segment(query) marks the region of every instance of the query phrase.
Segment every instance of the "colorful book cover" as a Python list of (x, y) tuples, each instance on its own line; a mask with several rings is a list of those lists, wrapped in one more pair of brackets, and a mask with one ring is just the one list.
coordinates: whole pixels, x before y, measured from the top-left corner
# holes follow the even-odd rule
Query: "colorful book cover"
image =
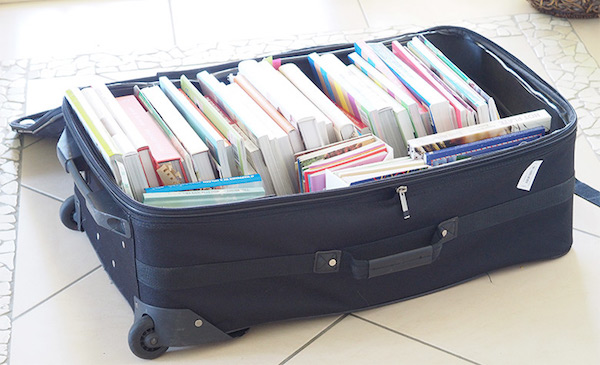
[(210, 189), (229, 187), (231, 188), (236, 187), (262, 186), (262, 181), (261, 176), (257, 174), (248, 175), (232, 177), (220, 179), (209, 180), (190, 183), (149, 188), (146, 189), (146, 193), (158, 193), (171, 192), (195, 190)]
[(423, 157), (426, 164), (433, 166), (456, 161), (462, 159), (496, 151), (519, 145), (519, 144), (537, 139), (544, 135), (544, 127), (538, 127), (512, 133), (496, 137), (489, 138), (474, 142), (447, 148), (436, 151), (425, 153)]

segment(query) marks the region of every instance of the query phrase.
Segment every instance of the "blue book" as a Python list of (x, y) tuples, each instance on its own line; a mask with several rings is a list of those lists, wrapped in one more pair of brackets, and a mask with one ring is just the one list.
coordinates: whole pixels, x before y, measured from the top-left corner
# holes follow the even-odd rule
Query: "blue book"
[(425, 163), (431, 166), (435, 166), (465, 158), (492, 152), (518, 145), (524, 142), (528, 142), (536, 139), (544, 135), (544, 127), (541, 126), (533, 128), (473, 142), (446, 148), (431, 152), (425, 153), (423, 156)]
[(251, 175), (247, 175), (225, 178), (188, 183), (155, 187), (145, 189), (146, 193), (154, 193), (177, 192), (193, 190), (212, 189), (223, 187), (231, 188), (254, 187), (252, 186), (262, 187), (262, 180), (260, 174), (255, 174)]

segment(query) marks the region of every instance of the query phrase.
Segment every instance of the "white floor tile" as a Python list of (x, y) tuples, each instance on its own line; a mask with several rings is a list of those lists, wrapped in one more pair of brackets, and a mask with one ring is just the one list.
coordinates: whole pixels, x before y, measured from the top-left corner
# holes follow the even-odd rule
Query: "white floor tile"
[(600, 33), (600, 18), (596, 18), (594, 19), (574, 19), (570, 20), (571, 23), (577, 34), (585, 45), (588, 52), (595, 58), (596, 62), (600, 65), (600, 43), (598, 40), (598, 36)]
[(18, 316), (62, 289), (92, 270), (100, 264), (98, 258), (84, 233), (72, 231), (64, 227), (60, 221), (59, 214), (60, 202), (26, 189), (21, 189), (17, 234), (13, 303), (13, 317)]
[[(128, 347), (127, 336), (133, 320), (133, 312), (103, 270), (99, 269), (89, 276), (15, 321), (13, 325), (13, 336), (11, 352), (11, 365), (35, 364), (129, 364), (148, 363), (134, 356)], [(335, 321), (336, 317), (258, 326), (251, 329), (244, 337), (221, 343), (185, 348), (174, 348), (152, 362), (158, 363), (197, 364), (278, 364), (316, 335)], [(31, 351), (33, 345), (37, 351)]]
[(267, 37), (271, 39), (284, 38), (299, 34), (357, 29), (365, 28), (366, 24), (358, 2), (353, 1), (335, 0), (325, 1), (313, 0), (297, 2), (283, 2), (270, 0), (246, 1), (225, 0), (225, 1), (202, 2), (187, 0), (171, 0), (174, 22), (175, 35), (178, 46), (186, 46), (208, 41), (260, 38)]
[(584, 134), (582, 134), (577, 137), (575, 147), (575, 176), (580, 180), (598, 190), (600, 190), (600, 161), (597, 154), (592, 149)]
[(404, 1), (372, 0), (360, 0), (361, 4), (370, 27), (382, 27), (400, 24), (413, 24), (427, 26), (452, 23), (467, 19), (473, 19), (525, 13), (530, 13), (534, 11), (526, 0), (486, 1), (484, 7), (482, 2), (475, 2), (471, 0), (436, 1), (425, 4), (420, 4)]
[(2, 5), (0, 12), (0, 32), (5, 35), (0, 38), (0, 59), (16, 59), (40, 56), (69, 55), (85, 54), (100, 51), (120, 51), (151, 47), (173, 45), (173, 36), (170, 17), (164, 15), (169, 13), (169, 0), (152, 0), (96, 1), (50, 1)]
[(45, 138), (22, 150), (22, 161), (21, 184), (28, 187), (50, 195), (61, 200), (65, 199), (73, 194), (74, 184), (71, 176), (63, 169), (58, 160), (56, 150), (57, 140), (52, 138)]
[(343, 320), (296, 355), (287, 364), (293, 365), (300, 364), (397, 364), (468, 364), (468, 362), (461, 358), (413, 340), (350, 315)]
[(558, 259), (509, 268), (491, 273), (491, 279), (483, 277), (444, 291), (378, 309), (362, 312), (358, 315), (462, 356), (479, 363), (490, 364), (566, 364), (600, 364), (600, 317), (597, 309), (600, 305), (600, 290), (596, 280), (600, 274), (600, 238), (575, 231), (573, 249), (565, 256)]

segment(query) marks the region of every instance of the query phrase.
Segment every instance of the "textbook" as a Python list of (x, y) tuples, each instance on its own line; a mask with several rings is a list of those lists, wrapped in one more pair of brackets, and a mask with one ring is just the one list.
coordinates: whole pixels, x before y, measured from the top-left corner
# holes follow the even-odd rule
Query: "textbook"
[(377, 69), (364, 59), (358, 54), (358, 53), (354, 52), (348, 55), (348, 57), (352, 63), (373, 81), (378, 86), (385, 91), (402, 105), (409, 113), (411, 123), (414, 131), (417, 137), (428, 135), (427, 129), (420, 114), (417, 102), (412, 98), (406, 96), (406, 92), (393, 82)]
[(306, 148), (309, 149), (325, 145), (330, 143), (328, 136), (326, 124), (330, 122), (321, 111), (316, 108), (287, 78), (277, 71), (265, 60), (258, 62), (251, 60), (246, 60), (239, 63), (238, 67), (239, 73), (245, 76), (261, 93), (275, 107), (293, 124), (299, 129)]
[(149, 187), (145, 174), (138, 152), (118, 124), (110, 114), (109, 110), (105, 106), (98, 95), (93, 89), (88, 87), (82, 90), (82, 93), (102, 124), (105, 128), (120, 154), (128, 179), (130, 185), (135, 199), (141, 202), (144, 189)]
[(438, 132), (458, 128), (475, 124), (475, 111), (457, 95), (434, 73), (429, 69), (406, 48), (396, 41), (392, 41), (392, 52), (403, 61), (447, 99), (453, 109), (453, 124), (438, 128)]
[(488, 138), (473, 142), (446, 148), (432, 152), (428, 152), (423, 155), (423, 159), (426, 164), (433, 166), (437, 166), (445, 163), (452, 162), (462, 159), (492, 152), (508, 148), (537, 139), (544, 135), (544, 127), (540, 126), (534, 128), (528, 129), (490, 138)]
[(299, 131), (249, 82), (242, 74), (235, 75), (231, 74), (228, 76), (230, 84), (234, 82), (240, 86), (278, 125), (288, 136), (294, 152), (295, 153), (305, 150), (305, 146)]
[(229, 163), (228, 154), (227, 149), (231, 149), (231, 145), (215, 128), (206, 117), (190, 100), (184, 93), (182, 93), (167, 77), (163, 76), (159, 78), (159, 85), (161, 89), (177, 109), (208, 148), (211, 153), (210, 156), (213, 158), (218, 171), (221, 177), (229, 177), (233, 176)]
[(483, 90), (450, 60), (438, 49), (429, 41), (425, 37), (419, 36), (416, 38), (419, 39), (439, 58), (470, 86), (487, 102), (490, 115), (490, 120), (501, 119), (494, 99), (490, 96)]
[(429, 167), (420, 160), (414, 160), (409, 157), (402, 157), (377, 163), (337, 170), (338, 171), (330, 170), (326, 171), (326, 190), (334, 189), (383, 179), (425, 169)]
[(177, 151), (155, 120), (143, 107), (135, 96), (131, 95), (128, 95), (115, 98), (132, 122), (138, 133), (146, 140), (151, 151), (153, 170), (158, 180), (160, 185), (181, 184), (187, 181), (185, 174), (183, 158)]
[(231, 145), (231, 149), (227, 150), (227, 157), (229, 161), (229, 165), (233, 175), (236, 176), (248, 174), (246, 170), (246, 159), (245, 150), (243, 144), (243, 139), (231, 125), (229, 118), (224, 114), (220, 108), (203, 95), (199, 91), (185, 75), (180, 76), (180, 84), (183, 91), (196, 105), (200, 110), (217, 129), (221, 134), (227, 138)]
[(334, 129), (338, 141), (349, 139), (355, 136), (355, 130), (352, 123), (340, 109), (304, 74), (296, 64), (292, 63), (288, 63), (280, 66), (278, 70), (293, 84), (318, 108), (333, 122)]
[(137, 85), (133, 88), (135, 96), (143, 107), (148, 111), (162, 131), (167, 137), (180, 156), (182, 156), (184, 170), (183, 175), (186, 182), (198, 181), (198, 179), (191, 156), (186, 150), (182, 144), (163, 119), (163, 118), (148, 99), (144, 92)]
[(393, 148), (395, 153), (401, 154), (407, 149), (392, 106), (374, 92), (359, 78), (346, 68), (348, 67), (333, 54), (318, 55), (312, 52), (309, 56), (309, 62), (316, 72), (322, 75), (323, 89), (334, 89), (342, 91), (335, 100), (337, 104), (342, 106), (346, 111), (368, 124), (372, 133), (382, 139)]
[(490, 115), (488, 105), (485, 99), (480, 95), (468, 84), (461, 78), (450, 67), (437, 57), (435, 53), (418, 38), (415, 37), (407, 43), (407, 48), (459, 95), (477, 112), (477, 123), (485, 123), (490, 121)]
[(420, 158), (426, 153), (477, 141), (488, 138), (500, 136), (537, 127), (542, 126), (546, 132), (550, 130), (551, 124), (551, 116), (546, 110), (541, 109), (535, 111), (524, 113), (485, 123), (423, 137), (408, 141), (409, 155), (414, 158)]
[(418, 99), (424, 103), (428, 108), (431, 116), (432, 125), (437, 133), (438, 125), (443, 126), (452, 124), (449, 102), (436, 90), (405, 64), (384, 45), (381, 43), (371, 43), (368, 44), (381, 59), (413, 94)]
[(147, 193), (162, 193), (195, 190), (229, 188), (262, 187), (262, 181), (261, 176), (257, 174), (252, 175), (239, 176), (219, 179), (174, 185), (150, 188), (145, 189)]
[(262, 187), (248, 187), (250, 188), (222, 189), (196, 190), (160, 193), (145, 193), (143, 203), (152, 206), (167, 208), (179, 208), (203, 206), (228, 203), (237, 202), (245, 200), (263, 197), (266, 193)]
[(117, 184), (126, 194), (133, 198), (133, 193), (126, 174), (122, 159), (122, 156), (113, 142), (108, 132), (82, 93), (80, 89), (76, 88), (72, 88), (65, 91), (65, 97), (75, 112), (98, 151), (110, 169)]
[(206, 71), (202, 71), (197, 75), (203, 94), (213, 99), (243, 131), (260, 150), (271, 177), (276, 194), (281, 195), (292, 194), (295, 190), (291, 182), (290, 169), (293, 175), (293, 153), (288, 137), (262, 109), (236, 84), (225, 85), (217, 80), (214, 76)]
[(124, 133), (137, 151), (149, 186), (151, 187), (160, 185), (152, 161), (154, 158), (147, 142), (143, 135), (138, 132), (134, 124), (105, 84), (101, 83), (94, 83), (90, 86), (97, 94), (102, 102), (110, 112), (112, 116), (119, 125)]

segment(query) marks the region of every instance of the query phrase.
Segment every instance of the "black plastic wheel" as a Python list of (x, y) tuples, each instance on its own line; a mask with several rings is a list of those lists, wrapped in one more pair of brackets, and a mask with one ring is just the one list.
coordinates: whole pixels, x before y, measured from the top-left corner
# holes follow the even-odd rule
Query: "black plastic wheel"
[(145, 315), (133, 323), (129, 333), (128, 340), (131, 351), (140, 358), (145, 359), (153, 359), (157, 358), (167, 351), (168, 347), (164, 346), (156, 346), (158, 339), (155, 332), (154, 322), (150, 316)]
[(62, 204), (60, 208), (60, 219), (64, 226), (72, 230), (79, 230), (78, 224), (76, 220), (78, 212), (76, 211), (75, 200), (75, 196), (71, 196), (65, 200)]

